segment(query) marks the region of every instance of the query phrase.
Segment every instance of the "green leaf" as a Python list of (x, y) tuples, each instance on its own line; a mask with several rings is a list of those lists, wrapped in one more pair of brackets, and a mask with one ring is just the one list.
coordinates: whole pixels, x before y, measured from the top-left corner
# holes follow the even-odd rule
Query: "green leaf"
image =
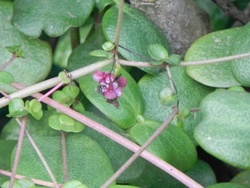
[[(56, 131), (50, 128), (50, 127), (48, 124), (48, 118), (54, 113), (51, 111), (46, 111), (45, 109), (43, 116), (40, 120), (35, 119), (32, 115), (28, 114), (27, 116), (27, 120), (26, 129), (32, 136), (54, 136), (59, 134), (58, 131)], [(19, 125), (16, 121), (15, 118), (12, 118), (3, 128), (0, 135), (0, 139), (13, 140), (17, 140), (19, 135), (20, 130), (20, 126)]]
[(125, 185), (113, 185), (108, 188), (140, 188), (136, 186)]
[(101, 57), (91, 56), (88, 54), (94, 50), (99, 49), (100, 49), (103, 43), (107, 41), (106, 40), (103, 35), (100, 26), (97, 26), (94, 34), (85, 42), (74, 49), (74, 50), (69, 58), (68, 63), (68, 70), (71, 71), (75, 70), (99, 61), (103, 60), (103, 58)]
[(70, 78), (69, 78), (67, 73), (63, 71), (61, 71), (58, 76), (62, 81), (64, 84), (69, 84), (70, 82)]
[(114, 49), (115, 45), (113, 43), (109, 42), (105, 42), (102, 46), (103, 50), (108, 51), (110, 51)]
[[(1, 19), (0, 24), (0, 55), (1, 53), (0, 61), (0, 66), (6, 63), (14, 55), (5, 48), (9, 46), (14, 46), (22, 44), (22, 50), (25, 54), (25, 59), (21, 58), (17, 58), (9, 65), (5, 69), (6, 72), (8, 72), (14, 76), (14, 80), (26, 86), (32, 85), (46, 78), (51, 68), (52, 61), (51, 58), (51, 49), (48, 43), (40, 40), (39, 39), (29, 38), (25, 36), (21, 33), (14, 27), (13, 27), (11, 23), (11, 19), (13, 11), (13, 7), (12, 3), (8, 2), (4, 2), (0, 1), (0, 15)], [(0, 90), (4, 90), (6, 93), (10, 93), (14, 91), (13, 87), (5, 85), (1, 85)], [(27, 3), (30, 5), (33, 3)], [(26, 6), (25, 4), (22, 5)]]
[[(60, 37), (56, 46), (54, 54), (54, 64), (62, 68), (64, 68), (66, 69), (68, 65), (68, 59), (72, 52), (71, 42), (70, 35), (70, 31), (67, 31), (64, 35)], [(83, 43), (84, 43), (89, 33), (93, 26), (94, 19), (91, 17), (90, 16), (86, 22), (85, 22), (83, 26), (79, 28), (80, 32), (80, 42)]]
[(114, 54), (113, 53), (102, 50), (95, 50), (89, 53), (90, 56), (103, 57), (108, 59), (112, 58)]
[(21, 117), (27, 114), (27, 112), (24, 108), (24, 101), (20, 98), (15, 98), (11, 100), (8, 107), (9, 111), (9, 115), (8, 113), (7, 117)]
[(217, 183), (219, 184), (215, 184), (207, 187), (208, 188), (248, 188), (245, 186), (240, 185), (233, 183)]
[[(14, 185), (13, 188), (23, 188), (23, 187), (18, 181), (14, 181)], [(0, 186), (3, 188), (9, 188), (10, 186), (10, 181), (7, 181)]]
[[(177, 168), (183, 171), (191, 169), (194, 165), (197, 159), (197, 155), (195, 147), (193, 143), (189, 137), (180, 129), (176, 126), (170, 125), (166, 130), (162, 132), (158, 138), (147, 148), (147, 150), (164, 160), (171, 164)], [(136, 141), (139, 145), (143, 145), (153, 134), (156, 130), (160, 127), (161, 123), (153, 121), (144, 121), (146, 122), (138, 123), (130, 129), (130, 135), (132, 139)]]
[(12, 46), (6, 46), (5, 48), (10, 52), (14, 54), (17, 54), (17, 57), (25, 58), (25, 55), (21, 45), (16, 45)]
[(194, 180), (199, 183), (203, 186), (206, 187), (208, 186), (216, 183), (216, 178), (215, 174), (212, 169), (209, 165), (209, 164), (201, 160), (197, 160), (197, 162), (194, 167), (190, 170), (186, 171), (185, 174), (192, 178)]
[(3, 84), (12, 84), (14, 81), (14, 76), (13, 78), (12, 74), (9, 73), (4, 71), (0, 71), (0, 82), (1, 86)]
[(250, 94), (246, 92), (235, 91), (225, 90), (218, 90), (208, 95), (208, 96), (203, 99), (200, 107), (202, 115), (202, 120), (195, 130), (194, 135), (197, 141), (202, 148), (212, 155), (225, 162), (233, 166), (245, 169), (250, 167), (250, 159), (249, 155), (250, 151), (250, 141), (249, 137), (250, 131), (249, 127), (250, 115)]
[[(146, 75), (140, 79), (138, 84), (144, 99), (145, 103), (145, 110), (142, 116), (146, 119), (149, 119), (157, 121), (164, 122), (167, 118), (172, 112), (172, 107), (168, 105), (163, 105), (163, 104), (159, 96), (161, 91), (165, 88), (171, 88), (170, 84), (170, 80), (166, 73), (160, 73), (157, 75)], [(212, 89), (200, 84), (196, 82), (187, 75), (184, 68), (175, 66), (177, 67), (171, 67), (170, 70), (172, 75), (172, 79), (174, 83), (176, 88), (179, 101), (179, 108), (185, 107), (190, 109), (199, 107), (200, 102), (208, 93), (212, 91)], [(199, 123), (200, 119), (200, 112), (190, 113), (190, 115), (188, 118), (184, 119), (185, 125), (184, 129), (188, 134), (193, 139), (193, 131), (195, 127)]]
[[(169, 51), (170, 47), (167, 39), (157, 26), (142, 12), (126, 4), (124, 7), (124, 11), (121, 32), (119, 44), (122, 47), (118, 48), (119, 53), (128, 60), (139, 61), (151, 61), (152, 59), (148, 52), (149, 45), (153, 44), (157, 44), (161, 45)], [(104, 34), (108, 41), (114, 42), (115, 40), (118, 12), (118, 8), (114, 6), (109, 9), (105, 14), (102, 22), (103, 30)], [(140, 68), (150, 73), (157, 73), (159, 70), (159, 68)]]
[[(113, 175), (113, 170), (109, 160), (105, 153), (99, 145), (94, 141), (85, 135), (81, 134), (68, 134), (66, 142), (67, 146), (68, 172), (71, 179), (79, 180), (85, 184), (89, 187), (100, 187), (109, 177)], [(63, 163), (61, 147), (61, 140), (60, 136), (56, 136), (52, 137), (44, 136), (46, 137), (33, 137), (36, 143), (46, 159), (56, 178), (59, 183), (64, 183)], [(46, 181), (51, 181), (51, 180), (47, 172), (28, 139), (24, 139), (21, 156), (18, 168), (17, 173), (31, 178), (34, 178)], [(12, 167), (15, 153), (14, 150), (12, 157)]]
[(179, 65), (181, 62), (181, 56), (177, 54), (171, 54), (166, 60), (167, 63), (171, 65)]
[(43, 114), (42, 108), (42, 104), (36, 99), (32, 99), (31, 101), (26, 101), (25, 104), (26, 109), (32, 116), (38, 120), (42, 118)]
[(70, 181), (63, 185), (65, 186), (62, 187), (67, 188), (89, 188), (81, 182), (77, 180), (72, 180)]
[(23, 188), (30, 188), (36, 185), (34, 183), (31, 179), (25, 178), (21, 178), (23, 179), (19, 179), (18, 182), (19, 183), (21, 184)]
[(74, 85), (67, 85), (69, 86), (65, 86), (62, 90), (62, 92), (64, 92), (69, 98), (74, 99), (77, 97), (80, 91), (79, 87)]
[[(81, 78), (79, 82), (81, 90), (90, 101), (93, 104), (104, 114), (119, 126), (125, 129), (132, 127), (136, 122), (136, 117), (144, 112), (143, 111), (144, 105), (141, 94), (137, 85), (135, 81), (128, 72), (121, 68), (121, 75), (127, 79), (128, 85), (123, 89), (122, 96), (118, 98), (119, 106), (118, 110), (113, 104), (108, 103), (103, 95), (99, 94), (96, 90), (98, 83), (93, 80), (93, 74), (90, 74)], [(104, 70), (109, 71), (111, 70), (111, 66), (107, 66)]]
[[(250, 85), (250, 75), (249, 77), (250, 66), (249, 61), (250, 63), (250, 57), (246, 57), (246, 58), (237, 59), (233, 60), (232, 67), (232, 71), (235, 78), (242, 86), (246, 86), (249, 87)], [(248, 35), (249, 30), (250, 28), (250, 24), (248, 24), (241, 28), (241, 29), (237, 34), (234, 39), (234, 43), (232, 45), (232, 54), (239, 54), (248, 53), (249, 51), (250, 42), (250, 38)]]
[(96, 2), (96, 6), (99, 10), (100, 12), (106, 7), (109, 5), (115, 4), (114, 3), (114, 1), (112, 0), (95, 0)]
[[(1, 170), (5, 170), (10, 171), (10, 159), (11, 153), (14, 147), (16, 146), (17, 142), (18, 141), (10, 140), (0, 140), (0, 168)], [(2, 175), (0, 175), (0, 185), (6, 181), (9, 180), (9, 177)]]
[(168, 52), (165, 47), (161, 44), (150, 44), (148, 48), (148, 52), (151, 57), (156, 60), (161, 61), (166, 61), (166, 59), (167, 59), (169, 55)]
[[(210, 21), (214, 31), (220, 30), (228, 28), (231, 24), (232, 21), (230, 17), (229, 19), (229, 15), (226, 15), (224, 11), (218, 5), (212, 1), (196, 0), (195, 1), (200, 7), (208, 13), (210, 17)], [(240, 1), (241, 3), (241, 0)]]
[[(86, 127), (84, 131), (84, 135), (85, 134), (97, 142), (102, 148), (105, 152), (109, 158), (115, 171), (116, 171), (130, 158), (133, 153), (131, 151), (117, 143), (113, 141), (107, 137), (88, 127)], [(144, 172), (146, 164), (150, 163), (148, 162), (142, 158), (138, 158), (121, 176), (120, 175), (116, 182), (125, 182), (130, 183), (130, 182), (141, 178), (141, 174)], [(128, 134), (109, 120), (106, 120), (95, 114), (86, 111), (85, 110), (84, 115), (92, 119), (93, 119), (99, 123), (121, 135), (128, 138)]]
[[(241, 28), (234, 28), (215, 32), (206, 35), (200, 38), (196, 41), (191, 46), (186, 53), (185, 57), (185, 61), (198, 61), (217, 58), (223, 57), (227, 56), (232, 55), (231, 48), (234, 44), (234, 39), (237, 34), (241, 31)], [(239, 85), (241, 84), (237, 81), (232, 73), (231, 66), (231, 61), (226, 61), (228, 62), (223, 62), (215, 64), (194, 66), (188, 66), (187, 71), (188, 75), (197, 81), (205, 85), (215, 87), (230, 87)]]
[(13, 23), (19, 30), (27, 35), (34, 37), (39, 37), (43, 29), (47, 35), (55, 37), (64, 34), (70, 27), (78, 27), (82, 25), (87, 19), (91, 13), (93, 9), (94, 5), (94, 0), (78, 1), (71, 1), (63, 0), (49, 1), (39, 0), (34, 3), (30, 3), (29, 0), (14, 1), (14, 10)]
[(247, 171), (243, 171), (236, 175), (231, 181), (233, 183), (240, 184), (238, 185), (243, 185), (249, 187), (250, 187), (250, 170), (245, 170)]
[(61, 124), (59, 120), (59, 115), (57, 114), (55, 115), (51, 115), (53, 116), (49, 117), (48, 122), (49, 125), (52, 129), (57, 130), (61, 130)]

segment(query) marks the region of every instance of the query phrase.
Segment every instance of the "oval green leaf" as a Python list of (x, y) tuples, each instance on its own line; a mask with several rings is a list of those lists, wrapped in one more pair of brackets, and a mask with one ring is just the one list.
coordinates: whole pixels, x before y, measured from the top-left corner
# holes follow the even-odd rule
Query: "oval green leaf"
[[(129, 128), (137, 123), (136, 117), (142, 114), (144, 109), (144, 103), (140, 92), (137, 84), (128, 72), (121, 68), (121, 75), (127, 79), (127, 86), (123, 90), (122, 97), (118, 98), (119, 106), (118, 108), (112, 104), (107, 102), (103, 95), (99, 94), (96, 90), (98, 83), (93, 80), (93, 74), (86, 75), (79, 80), (81, 90), (90, 101), (93, 104), (104, 114), (119, 126), (125, 129)], [(103, 70), (110, 71), (112, 67), (108, 66)]]
[(250, 187), (250, 170), (245, 170), (247, 171), (243, 171), (236, 175), (231, 181), (233, 183), (235, 183), (249, 187)]
[[(0, 1), (0, 13), (1, 17), (0, 26), (0, 55), (1, 53), (0, 62), (0, 67), (11, 58), (13, 54), (6, 49), (6, 46), (13, 46), (22, 45), (22, 49), (25, 54), (25, 58), (17, 58), (9, 65), (3, 70), (8, 72), (14, 76), (14, 80), (26, 86), (32, 85), (46, 78), (51, 68), (52, 61), (51, 54), (51, 49), (48, 43), (37, 39), (28, 38), (21, 33), (15, 28), (11, 25), (11, 19), (13, 11), (13, 7), (12, 3)], [(0, 89), (8, 93), (15, 91), (12, 87), (5, 85), (1, 85)], [(27, 6), (24, 3), (23, 6)]]
[[(250, 85), (250, 73), (249, 75), (250, 67), (250, 57), (246, 57), (246, 58), (237, 59), (233, 60), (232, 67), (232, 72), (236, 79), (241, 85), (249, 87)], [(234, 42), (232, 46), (232, 54), (238, 54), (249, 53), (250, 42), (250, 38), (248, 34), (249, 33), (250, 25), (250, 24), (248, 24), (241, 28), (234, 40)]]
[[(157, 75), (146, 75), (140, 80), (138, 84), (142, 93), (145, 104), (145, 110), (143, 116), (145, 119), (149, 119), (157, 121), (164, 122), (167, 118), (172, 112), (172, 107), (167, 105), (163, 104), (159, 96), (161, 91), (165, 88), (171, 88), (170, 84), (170, 80), (166, 73), (161, 73)], [(176, 87), (178, 94), (177, 92), (179, 103), (179, 108), (186, 107), (190, 109), (199, 107), (200, 102), (208, 93), (212, 91), (211, 88), (209, 88), (196, 82), (187, 75), (183, 67), (171, 67), (170, 70), (172, 75), (172, 79)], [(184, 119), (185, 125), (185, 130), (193, 139), (193, 132), (194, 128), (198, 123), (200, 119), (200, 112), (192, 113), (188, 118)]]
[[(194, 42), (185, 55), (185, 61), (198, 61), (223, 57), (231, 55), (231, 48), (233, 44), (234, 38), (241, 30), (240, 28), (233, 28), (231, 29), (214, 32), (204, 36)], [(237, 81), (232, 73), (231, 66), (231, 61), (216, 63), (209, 65), (188, 66), (186, 70), (189, 76), (195, 80), (205, 85), (215, 87), (232, 87), (241, 84)]]
[[(164, 160), (171, 164), (177, 168), (183, 171), (191, 169), (194, 165), (197, 159), (196, 149), (191, 139), (180, 129), (174, 125), (170, 125), (166, 130), (162, 132), (158, 138), (147, 148), (147, 150)], [(145, 122), (137, 124), (131, 128), (130, 133), (131, 138), (137, 142), (138, 144), (143, 145), (153, 134), (156, 130), (160, 127), (161, 123), (153, 121), (145, 121)]]
[[(68, 172), (71, 179), (75, 179), (81, 181), (89, 187), (100, 187), (109, 177), (113, 175), (113, 171), (112, 166), (108, 158), (105, 153), (99, 145), (94, 141), (87, 136), (82, 134), (67, 134), (67, 146)], [(59, 183), (64, 183), (63, 163), (61, 147), (61, 140), (60, 136), (56, 136), (52, 137), (44, 136), (46, 137), (33, 137), (36, 143), (46, 159), (56, 178)], [(47, 181), (51, 181), (51, 180), (47, 172), (35, 151), (31, 145), (28, 139), (25, 139), (23, 144), (22, 151), (17, 173), (28, 177), (42, 180)], [(12, 162), (11, 167), (13, 164), (15, 149), (12, 154)]]
[(161, 61), (166, 61), (166, 60), (168, 57), (168, 52), (164, 47), (163, 45), (159, 44), (150, 44), (148, 48), (148, 52), (151, 57), (156, 60)]
[[(168, 50), (170, 49), (169, 44), (167, 39), (158, 27), (148, 18), (147, 18), (145, 14), (138, 10), (126, 4), (124, 7), (124, 11), (121, 32), (119, 44), (122, 47), (118, 48), (119, 53), (128, 60), (139, 61), (152, 61), (152, 59), (148, 52), (149, 45), (154, 44), (160, 44)], [(113, 6), (104, 15), (102, 23), (104, 34), (108, 41), (114, 42), (115, 40), (118, 12), (118, 7)], [(155, 73), (159, 71), (159, 68), (140, 68), (150, 73)]]
[(73, 27), (78, 27), (82, 25), (87, 19), (91, 13), (93, 9), (94, 5), (94, 0), (78, 1), (74, 1), (60, 0), (50, 1), (38, 0), (34, 3), (30, 3), (29, 0), (14, 1), (14, 11), (13, 22), (14, 26), (18, 28), (22, 32), (29, 36), (36, 37), (40, 36), (43, 29), (47, 35), (52, 36), (59, 36), (66, 32), (68, 28)]
[(203, 99), (200, 106), (202, 115), (202, 119), (200, 123), (196, 128), (194, 134), (197, 141), (202, 148), (212, 155), (225, 162), (233, 166), (245, 169), (250, 167), (250, 146), (250, 131), (249, 127), (250, 117), (250, 94), (246, 92), (235, 91), (225, 90), (218, 90), (208, 95), (208, 96)]
[(14, 78), (9, 72), (1, 71), (0, 74), (0, 82), (1, 86), (3, 84), (12, 84), (14, 82)]

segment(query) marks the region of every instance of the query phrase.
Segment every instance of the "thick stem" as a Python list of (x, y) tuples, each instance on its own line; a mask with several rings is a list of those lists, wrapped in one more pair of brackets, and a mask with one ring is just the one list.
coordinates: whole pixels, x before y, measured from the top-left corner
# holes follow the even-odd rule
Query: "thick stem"
[(124, 163), (122, 167), (116, 171), (117, 172), (100, 187), (102, 188), (108, 188), (123, 172), (134, 162), (147, 147), (163, 132), (169, 125), (176, 115), (177, 115), (178, 111), (177, 106), (174, 110), (174, 111), (169, 117), (155, 132), (137, 151), (131, 156), (129, 160)]
[(72, 50), (77, 47), (80, 43), (80, 33), (79, 28), (75, 28), (74, 27), (70, 28), (71, 43), (71, 46)]
[(25, 135), (26, 124), (27, 116), (24, 116), (21, 123), (21, 129), (20, 129), (18, 141), (17, 148), (15, 156), (14, 163), (12, 170), (12, 174), (11, 176), (9, 188), (12, 188), (14, 185), (15, 177), (17, 170), (21, 154), (22, 147), (23, 143), (24, 133)]
[[(10, 98), (15, 98), (19, 97), (20, 98), (24, 98), (29, 96), (33, 94), (50, 88), (53, 87), (61, 82), (61, 78), (57, 77), (50, 79), (33, 85), (29, 87), (23, 89), (9, 95)], [(70, 77), (72, 80), (88, 74), (94, 71), (113, 63), (113, 60), (104, 60), (90, 65), (76, 70), (69, 73)], [(3, 97), (3, 98), (0, 99), (0, 108), (5, 106), (9, 104), (9, 100)]]

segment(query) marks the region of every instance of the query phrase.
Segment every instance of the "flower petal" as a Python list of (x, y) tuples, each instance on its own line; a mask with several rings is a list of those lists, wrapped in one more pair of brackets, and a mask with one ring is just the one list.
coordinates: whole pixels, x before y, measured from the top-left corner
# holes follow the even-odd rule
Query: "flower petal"
[(117, 80), (119, 87), (120, 87), (124, 88), (127, 84), (127, 79), (123, 77), (119, 77)]

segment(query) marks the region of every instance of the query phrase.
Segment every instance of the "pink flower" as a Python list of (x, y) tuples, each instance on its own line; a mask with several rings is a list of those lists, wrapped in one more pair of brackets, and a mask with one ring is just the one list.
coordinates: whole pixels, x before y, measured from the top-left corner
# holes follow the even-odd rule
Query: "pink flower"
[(127, 81), (125, 77), (119, 76), (115, 78), (114, 74), (113, 73), (105, 72), (98, 70), (93, 75), (93, 79), (100, 84), (97, 89), (99, 93), (103, 95), (107, 100), (107, 102), (114, 104), (117, 108), (119, 105), (117, 98), (121, 97), (122, 95), (123, 88), (126, 87), (127, 83)]

